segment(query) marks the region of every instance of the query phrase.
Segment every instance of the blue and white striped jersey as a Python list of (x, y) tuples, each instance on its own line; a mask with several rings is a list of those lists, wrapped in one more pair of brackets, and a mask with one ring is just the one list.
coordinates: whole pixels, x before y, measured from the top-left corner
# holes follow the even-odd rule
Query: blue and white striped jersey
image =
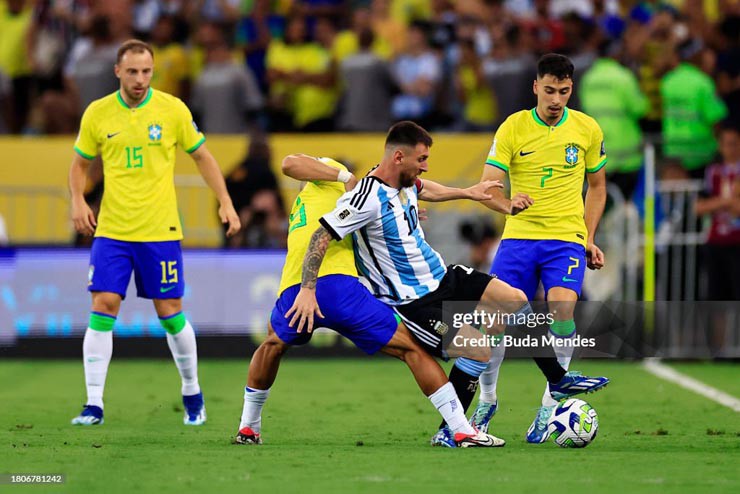
[(411, 302), (437, 289), (446, 272), (446, 267), (442, 258), (426, 241), (418, 219), (418, 193), (424, 183), (419, 180), (414, 186), (397, 190), (374, 176), (367, 176), (360, 181), (354, 190), (346, 193), (340, 198), (334, 211), (323, 216), (319, 221), (338, 241), (352, 232), (354, 238), (355, 260), (359, 274), (368, 280), (375, 296), (389, 305), (400, 305)]

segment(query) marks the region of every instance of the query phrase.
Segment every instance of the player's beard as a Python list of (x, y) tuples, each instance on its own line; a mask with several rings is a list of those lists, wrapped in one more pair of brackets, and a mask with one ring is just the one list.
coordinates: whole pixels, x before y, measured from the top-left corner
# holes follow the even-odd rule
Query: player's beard
[(405, 188), (413, 186), (415, 184), (417, 176), (415, 175), (402, 173), (400, 179), (400, 184), (402, 188)]
[(139, 97), (133, 91), (133, 87), (131, 91), (125, 88), (124, 89), (128, 98), (133, 102), (135, 106), (142, 102), (148, 93), (149, 86), (146, 86)]

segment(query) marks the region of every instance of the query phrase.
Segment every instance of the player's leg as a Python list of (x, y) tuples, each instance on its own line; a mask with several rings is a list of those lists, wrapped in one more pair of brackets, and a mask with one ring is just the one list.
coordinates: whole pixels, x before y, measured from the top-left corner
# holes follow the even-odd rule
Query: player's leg
[(131, 256), (126, 243), (100, 237), (93, 241), (88, 278), (88, 289), (91, 293), (92, 301), (89, 323), (83, 342), (83, 361), (87, 394), (87, 401), (81, 413), (71, 421), (73, 425), (97, 425), (103, 423), (103, 398), (105, 383), (112, 353), (113, 341), (113, 328), (131, 276), (132, 264)]
[[(547, 295), (549, 308), (555, 319), (550, 328), (551, 333), (556, 337), (568, 341), (576, 335), (576, 329), (573, 316), (576, 302), (581, 292), (586, 261), (584, 248), (580, 244), (560, 241), (542, 241), (540, 249), (540, 257), (542, 258), (541, 279)], [(577, 373), (569, 373), (561, 384), (550, 381), (549, 392), (556, 401), (576, 394), (587, 393), (600, 389), (608, 384), (608, 379), (603, 377), (588, 378)], [(563, 367), (568, 368), (573, 350), (572, 344), (564, 346), (562, 353), (557, 349)]]
[[(572, 339), (576, 336), (576, 328), (574, 320), (574, 309), (580, 294), (586, 265), (585, 250), (581, 245), (569, 242), (555, 241), (542, 241), (538, 244), (542, 284), (545, 288), (549, 312), (554, 318), (549, 330), (553, 336), (563, 342), (553, 347), (559, 363), (567, 372), (573, 353)], [(596, 391), (608, 383), (608, 379), (600, 377), (588, 378), (581, 376), (577, 373), (567, 373), (561, 383), (547, 383), (542, 398), (541, 405), (526, 435), (527, 441), (531, 443), (541, 443), (549, 439), (550, 431), (547, 424), (560, 398), (581, 392)]]
[(401, 321), (393, 337), (381, 350), (385, 354), (398, 358), (406, 363), (414, 376), (420, 388), (440, 414), (451, 431), (452, 439), (457, 447), (499, 447), (505, 445), (505, 441), (501, 439), (484, 433), (480, 433), (469, 424), (454, 388), (447, 378), (443, 370), (431, 355), (421, 347), (411, 335), (405, 325)]
[(183, 420), (184, 425), (201, 425), (206, 422), (207, 417), (203, 394), (198, 380), (198, 361), (196, 336), (192, 325), (186, 318), (182, 310), (182, 299), (154, 299), (153, 303), (161, 324), (166, 333), (167, 343), (181, 379), (181, 391), (183, 404), (185, 410)]
[[(300, 288), (299, 284), (284, 290), (280, 295), (271, 313), (268, 325), (268, 334), (266, 338), (255, 351), (250, 362), (246, 385), (244, 389), (244, 403), (238, 431), (234, 439), (235, 444), (262, 444), (261, 429), (261, 414), (277, 375), (281, 358), (290, 346), (302, 345), (310, 341), (311, 333), (297, 333), (295, 329), (289, 326), (284, 314), (291, 307)], [(330, 307), (321, 307), (328, 319), (333, 312)], [(320, 277), (319, 282), (323, 285)]]
[[(481, 333), (468, 325), (464, 325), (457, 330), (453, 322), (453, 314), (442, 309), (443, 299), (436, 300), (428, 296), (409, 304), (395, 307), (396, 312), (419, 343), (433, 355), (445, 359), (456, 358), (455, 362), (448, 377), (458, 396), (464, 412), (467, 410), (476, 392), (480, 374), (487, 364), (490, 354), (490, 349), (485, 346), (477, 346), (454, 343), (480, 339)], [(443, 422), (440, 427), (444, 426)]]
[[(449, 375), (449, 380), (456, 392), (464, 411), (468, 408), (476, 392), (480, 374), (485, 368), (490, 357), (490, 349), (484, 345), (473, 345), (468, 342), (481, 339), (481, 333), (468, 325), (461, 325), (455, 322), (458, 310), (466, 312), (474, 309), (481, 294), (490, 278), (482, 273), (464, 280), (476, 294), (468, 298), (469, 293), (465, 292), (459, 281), (460, 276), (459, 272), (474, 272), (470, 268), (459, 266), (450, 266), (438, 289), (422, 298), (411, 303), (394, 308), (419, 343), (430, 351), (433, 355), (448, 359), (452, 357), (458, 357)], [(438, 431), (432, 439), (432, 444), (437, 445), (454, 446), (451, 432), (442, 421)], [(460, 307), (456, 307), (454, 303), (459, 303)]]
[(198, 381), (198, 362), (196, 336), (193, 327), (183, 313), (182, 302), (185, 286), (181, 245), (179, 241), (136, 243), (134, 251), (134, 272), (138, 297), (152, 299), (161, 325), (166, 333), (167, 343), (181, 379), (181, 391), (183, 404), (185, 409), (183, 421), (184, 425), (202, 425), (207, 418), (203, 395)]
[(272, 328), (272, 324), (268, 322), (268, 336), (260, 345), (254, 353), (250, 362), (244, 396), (244, 403), (238, 432), (234, 441), (239, 444), (262, 444), (261, 433), (261, 413), (277, 375), (281, 358), (290, 346), (281, 340)]
[[(349, 339), (359, 348), (370, 355), (379, 351), (401, 359), (408, 365), (421, 390), (429, 399), (445, 420), (450, 420), (449, 441), (451, 447), (483, 447), (504, 446), (504, 441), (485, 434), (479, 434), (468, 424), (464, 412), (465, 408), (454, 385), (448, 381), (441, 368), (430, 354), (417, 342), (397, 315), (388, 307), (377, 300), (355, 279), (348, 279), (334, 275), (325, 278), (333, 280), (322, 292), (317, 286), (317, 296), (320, 307), (332, 307), (333, 318), (338, 324), (329, 326)], [(487, 349), (482, 349), (479, 356), (481, 364), (487, 360)], [(441, 356), (441, 337), (440, 345), (430, 350)], [(441, 314), (436, 314), (436, 321), (441, 322), (445, 320)], [(432, 327), (440, 327), (430, 323)], [(430, 337), (426, 333), (424, 338)]]
[[(530, 300), (534, 298), (538, 283), (537, 265), (532, 252), (532, 242), (526, 240), (506, 239), (501, 242), (491, 268), (490, 274), (503, 283), (491, 285), (490, 295), (494, 297), (498, 294), (502, 297), (507, 296), (519, 297), (519, 294), (508, 291), (510, 287), (515, 287), (523, 291), (526, 299)], [(474, 425), (482, 430), (488, 430), (489, 423), (498, 408), (497, 384), (501, 365), (504, 359), (506, 348), (502, 343), (491, 347), (491, 355), (488, 365), (481, 375), (479, 402), (470, 420)], [(504, 284), (508, 285), (507, 289)]]

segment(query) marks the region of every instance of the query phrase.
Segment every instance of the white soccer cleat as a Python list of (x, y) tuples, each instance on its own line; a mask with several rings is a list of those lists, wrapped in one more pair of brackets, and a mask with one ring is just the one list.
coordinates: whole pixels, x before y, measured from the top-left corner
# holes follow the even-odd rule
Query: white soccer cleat
[(506, 442), (502, 439), (487, 433), (477, 430), (475, 434), (471, 434), (457, 433), (453, 436), (458, 448), (459, 447), (463, 448), (474, 447), (503, 447)]

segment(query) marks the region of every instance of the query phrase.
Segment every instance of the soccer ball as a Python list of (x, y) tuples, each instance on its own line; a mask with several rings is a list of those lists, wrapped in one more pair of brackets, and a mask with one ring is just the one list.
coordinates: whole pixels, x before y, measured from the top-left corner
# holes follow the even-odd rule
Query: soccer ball
[(561, 447), (568, 448), (582, 448), (591, 443), (596, 436), (598, 429), (598, 418), (596, 410), (583, 400), (570, 398), (559, 403), (551, 416), (549, 425), (552, 437), (555, 443)]

